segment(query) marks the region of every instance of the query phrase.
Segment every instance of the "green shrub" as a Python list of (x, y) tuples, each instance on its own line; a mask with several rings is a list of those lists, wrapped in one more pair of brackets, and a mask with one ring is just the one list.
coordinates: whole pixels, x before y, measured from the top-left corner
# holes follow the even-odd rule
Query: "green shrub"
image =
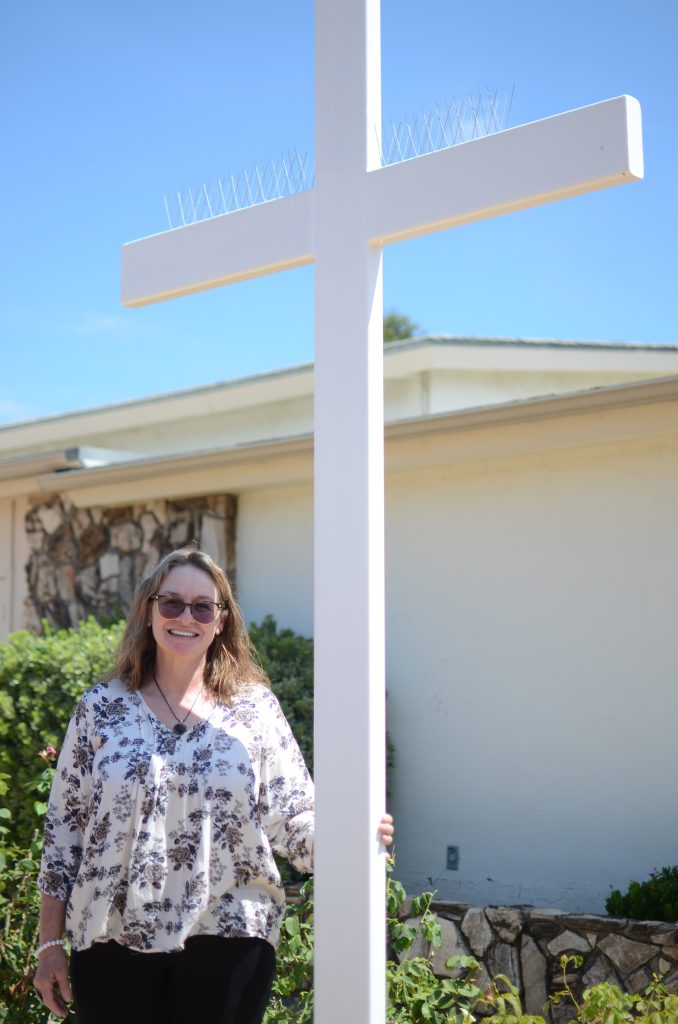
[[(458, 967), (461, 977), (440, 979), (433, 973), (430, 957), (399, 958), (398, 954), (408, 954), (419, 935), (433, 949), (441, 945), (441, 930), (429, 908), (434, 894), (425, 893), (409, 902), (408, 914), (418, 917), (417, 927), (405, 924), (400, 918), (407, 898), (402, 885), (391, 878), (393, 861), (389, 861), (386, 897), (387, 922), (391, 957), (387, 962), (387, 989), (388, 1001), (386, 1024), (472, 1024), (471, 1009), (482, 995), (472, 980), (479, 963), (471, 957), (454, 957), (447, 961), (447, 967)], [(263, 1024), (313, 1024), (313, 882), (309, 880), (302, 886), (298, 904), (289, 906), (283, 922), (272, 995)], [(342, 964), (337, 962), (337, 976), (341, 978)]]
[[(305, 638), (288, 629), (278, 630), (275, 619), (268, 614), (260, 625), (251, 624), (249, 628), (250, 637), (258, 653), (262, 665), (270, 678), (273, 690), (279, 699), (292, 728), (309, 770), (313, 775), (313, 683), (314, 677), (313, 640)], [(387, 735), (387, 769), (392, 767), (394, 762), (394, 747)]]
[[(54, 773), (52, 765), (56, 754), (51, 747), (41, 752), (42, 763), (36, 758), (31, 794), (33, 798), (34, 832), (29, 846), (24, 848), (9, 842), (11, 813), (6, 806), (0, 807), (0, 889), (0, 1023), (5, 1024), (44, 1024), (46, 1011), (34, 990), (31, 982), (34, 965), (34, 952), (37, 942), (40, 897), (36, 882), (40, 863), (42, 819), (46, 809), (46, 800)], [(0, 805), (5, 803), (9, 788), (7, 775), (0, 774)]]
[(671, 922), (678, 922), (678, 865), (651, 872), (649, 879), (643, 882), (632, 881), (626, 893), (622, 894), (620, 890), (613, 890), (606, 901), (606, 909), (609, 914), (639, 920), (651, 920)]
[(111, 663), (123, 628), (123, 623), (104, 627), (91, 617), (76, 629), (54, 630), (45, 623), (44, 634), (37, 636), (25, 631), (14, 633), (0, 647), (0, 771), (10, 775), (12, 783), (6, 797), (6, 807), (11, 811), (13, 840), (22, 846), (29, 845), (35, 826), (32, 791), (34, 783), (36, 758), (40, 750), (49, 745), (59, 748), (75, 704), (83, 692), (97, 681)]
[[(406, 898), (402, 885), (390, 878), (387, 882), (387, 918), (389, 945), (392, 956), (387, 961), (387, 1003), (386, 1024), (473, 1024), (477, 1019), (486, 1024), (548, 1024), (550, 1006), (562, 1004), (557, 1020), (580, 1024), (678, 1024), (678, 995), (670, 994), (657, 975), (642, 993), (630, 994), (609, 983), (602, 983), (585, 990), (580, 1000), (576, 998), (568, 980), (572, 969), (580, 969), (584, 961), (580, 956), (563, 955), (560, 962), (563, 988), (548, 1000), (542, 1015), (529, 1015), (524, 1011), (519, 991), (506, 975), (497, 975), (483, 992), (474, 981), (479, 964), (471, 957), (452, 957), (446, 963), (447, 968), (456, 968), (459, 977), (440, 979), (434, 975), (430, 957), (406, 957), (416, 939), (421, 937), (432, 952), (441, 945), (440, 928), (430, 909), (433, 893), (425, 893), (411, 900), (407, 908), (407, 917), (417, 917), (416, 927), (403, 921)], [(302, 889), (298, 906), (289, 906), (283, 924), (278, 957), (278, 971), (264, 1024), (313, 1024), (312, 966), (313, 948), (313, 917), (312, 884), (309, 880)], [(342, 964), (337, 963), (337, 976), (341, 978)]]
[[(678, 1024), (678, 996), (669, 992), (657, 974), (642, 993), (632, 994), (623, 991), (613, 984), (605, 982), (584, 990), (580, 1002), (576, 998), (568, 981), (568, 973), (572, 968), (577, 969), (581, 968), (583, 961), (582, 957), (564, 954), (560, 961), (563, 989), (550, 998), (544, 1008), (544, 1015), (525, 1015), (517, 988), (504, 974), (493, 978), (490, 989), (482, 995), (483, 1006), (493, 1012), (483, 1017), (484, 1024), (545, 1024), (545, 1017), (551, 1005), (564, 1004), (571, 1007), (569, 1021), (579, 1024)], [(562, 1021), (566, 1017), (562, 1013), (557, 1018)]]
[(258, 653), (262, 666), (270, 678), (272, 687), (291, 726), (310, 772), (313, 773), (313, 641), (299, 635), (288, 629), (278, 630), (275, 619), (268, 614), (260, 625), (252, 623), (249, 628), (250, 637)]
[[(457, 970), (459, 977), (440, 979), (432, 971), (431, 956), (405, 957), (420, 936), (431, 952), (441, 945), (440, 927), (430, 909), (433, 893), (424, 893), (408, 902), (403, 885), (393, 880), (391, 860), (386, 893), (386, 912), (390, 953), (387, 963), (387, 1011), (385, 1024), (472, 1024), (481, 1016), (487, 1024), (545, 1024), (545, 1017), (524, 1014), (518, 990), (504, 975), (497, 977), (483, 993), (473, 981), (478, 964), (472, 957), (452, 957), (446, 965)], [(33, 780), (29, 788), (32, 801), (34, 830), (31, 842), (24, 848), (8, 842), (10, 812), (4, 805), (9, 791), (9, 777), (0, 773), (0, 1024), (44, 1024), (47, 1014), (31, 985), (38, 922), (39, 896), (36, 883), (41, 846), (40, 829), (47, 794), (54, 772), (54, 754), (46, 748), (33, 761)], [(297, 902), (289, 905), (282, 926), (277, 972), (264, 1024), (313, 1024), (313, 913), (312, 880), (303, 885)], [(571, 1020), (581, 1024), (678, 1024), (678, 996), (669, 994), (657, 976), (641, 995), (632, 995), (606, 983), (586, 990), (578, 1003), (568, 984), (568, 966), (581, 967), (582, 957), (561, 957), (564, 989), (551, 1001), (567, 1000), (572, 1007)], [(403, 920), (404, 916), (417, 918), (416, 927)], [(337, 962), (337, 977), (341, 980), (343, 965)]]

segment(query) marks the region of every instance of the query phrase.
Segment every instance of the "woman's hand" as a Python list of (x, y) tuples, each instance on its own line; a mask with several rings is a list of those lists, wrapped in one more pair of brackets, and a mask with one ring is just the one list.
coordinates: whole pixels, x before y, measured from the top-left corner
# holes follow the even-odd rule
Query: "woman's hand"
[(385, 814), (381, 820), (379, 827), (379, 838), (381, 843), (386, 846), (392, 842), (394, 833), (393, 819), (390, 814)]
[(67, 960), (63, 947), (59, 946), (53, 946), (43, 951), (38, 958), (38, 964), (33, 979), (33, 984), (45, 1006), (57, 1016), (65, 1018), (68, 1014), (67, 1003), (72, 1001), (72, 994), (69, 981)]

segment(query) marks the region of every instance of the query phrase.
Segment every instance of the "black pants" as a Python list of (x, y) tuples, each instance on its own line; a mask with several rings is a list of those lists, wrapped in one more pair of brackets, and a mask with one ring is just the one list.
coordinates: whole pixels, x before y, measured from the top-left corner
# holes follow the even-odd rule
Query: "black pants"
[(182, 951), (149, 953), (132, 951), (114, 942), (98, 943), (86, 950), (73, 952), (71, 959), (71, 979), (78, 1024), (261, 1024), (270, 993), (275, 969), (275, 951), (267, 941), (254, 938), (223, 938), (215, 936), (195, 936), (188, 939)]

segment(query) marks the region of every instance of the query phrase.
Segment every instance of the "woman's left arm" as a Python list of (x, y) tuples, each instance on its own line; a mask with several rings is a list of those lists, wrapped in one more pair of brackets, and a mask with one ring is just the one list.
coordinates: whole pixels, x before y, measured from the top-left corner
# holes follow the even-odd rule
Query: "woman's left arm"
[[(274, 695), (270, 694), (270, 719), (262, 752), (259, 802), (262, 824), (275, 852), (283, 856), (301, 871), (313, 871), (314, 799), (313, 783), (291, 729)], [(388, 845), (392, 842), (394, 831), (392, 815), (386, 813), (379, 823), (378, 834), (381, 844)]]
[(270, 691), (266, 699), (265, 712), (267, 719), (261, 755), (261, 775), (259, 793), (259, 810), (263, 828), (274, 851), (285, 858), (299, 870), (304, 872), (313, 871), (314, 795), (313, 783), (296, 740), (275, 696)]

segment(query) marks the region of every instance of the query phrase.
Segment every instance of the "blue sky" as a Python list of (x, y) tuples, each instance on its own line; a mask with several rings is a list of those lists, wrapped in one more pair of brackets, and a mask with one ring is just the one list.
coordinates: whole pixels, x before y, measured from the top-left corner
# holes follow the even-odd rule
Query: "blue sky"
[[(119, 305), (119, 254), (122, 243), (166, 228), (163, 195), (296, 149), (313, 152), (313, 3), (305, 0), (280, 5), (269, 0), (207, 0), (190, 7), (172, 0), (29, 1), (5, 6), (0, 43), (0, 127), (2, 131), (2, 273), (0, 277), (0, 422), (9, 422), (250, 374), (313, 359), (313, 269), (307, 268), (139, 310), (127, 311)], [(646, 181), (394, 246), (385, 251), (385, 307), (406, 313), (427, 332), (478, 336), (567, 338), (677, 344), (675, 239), (678, 235), (676, 112), (678, 5), (671, 0), (571, 0), (567, 5), (527, 0), (462, 3), (450, 0), (382, 0), (383, 114), (398, 119), (448, 99), (487, 89), (513, 95), (511, 126), (625, 93), (637, 96), (643, 108)]]

